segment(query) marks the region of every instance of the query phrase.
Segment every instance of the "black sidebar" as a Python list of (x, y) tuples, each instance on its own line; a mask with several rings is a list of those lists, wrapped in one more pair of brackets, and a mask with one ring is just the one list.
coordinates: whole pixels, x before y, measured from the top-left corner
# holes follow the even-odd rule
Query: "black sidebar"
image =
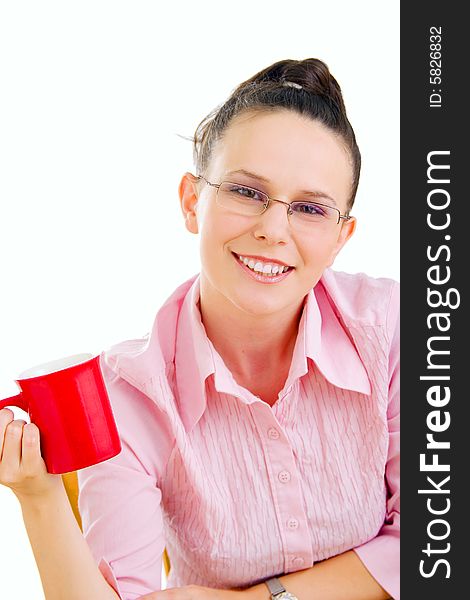
[(401, 480), (402, 484), (401, 600), (461, 599), (469, 597), (470, 558), (467, 549), (470, 544), (470, 445), (469, 392), (470, 360), (468, 278), (470, 270), (470, 195), (467, 189), (467, 179), (470, 175), (469, 127), (470, 107), (469, 62), (469, 22), (463, 15), (463, 5), (451, 1), (443, 2), (429, 1), (421, 3), (401, 2), (401, 220), (402, 404)]

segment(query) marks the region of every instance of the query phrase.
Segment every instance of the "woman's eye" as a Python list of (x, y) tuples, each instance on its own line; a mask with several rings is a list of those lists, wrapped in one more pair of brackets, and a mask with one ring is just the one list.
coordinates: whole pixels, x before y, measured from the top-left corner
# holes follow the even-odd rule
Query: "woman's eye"
[(251, 188), (246, 187), (242, 186), (233, 186), (231, 190), (232, 192), (244, 197), (248, 199), (259, 200), (263, 201), (263, 199), (259, 192)]
[(302, 214), (311, 215), (325, 216), (326, 212), (322, 207), (316, 204), (312, 203), (300, 203), (296, 205), (296, 210)]

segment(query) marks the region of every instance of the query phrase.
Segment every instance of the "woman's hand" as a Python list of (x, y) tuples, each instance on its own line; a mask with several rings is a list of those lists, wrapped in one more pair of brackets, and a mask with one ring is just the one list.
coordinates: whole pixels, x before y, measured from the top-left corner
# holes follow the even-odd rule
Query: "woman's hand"
[(5, 408), (0, 410), (0, 483), (10, 488), (20, 500), (30, 498), (40, 498), (46, 496), (58, 486), (62, 486), (61, 475), (49, 474), (40, 452), (40, 433), (38, 427), (32, 423), (27, 423), (23, 420), (14, 420), (14, 413), (9, 409)]
[(138, 598), (138, 600), (246, 600), (246, 594), (244, 590), (237, 590), (217, 589), (195, 585), (189, 585), (187, 586), (170, 588), (147, 594)]

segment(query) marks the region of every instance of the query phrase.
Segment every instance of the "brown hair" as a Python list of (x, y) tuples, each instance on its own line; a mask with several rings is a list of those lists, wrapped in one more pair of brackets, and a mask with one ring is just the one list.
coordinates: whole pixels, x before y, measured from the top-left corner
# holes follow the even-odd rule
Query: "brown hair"
[(267, 111), (281, 108), (295, 111), (321, 123), (341, 138), (350, 154), (353, 168), (353, 180), (351, 193), (348, 203), (348, 213), (353, 205), (359, 181), (361, 162), (361, 157), (353, 129), (348, 119), (340, 87), (324, 62), (315, 58), (309, 58), (302, 60), (281, 60), (262, 70), (236, 87), (226, 101), (211, 111), (197, 126), (193, 140), (193, 151), (194, 163), (198, 174), (204, 173), (208, 166), (215, 143), (222, 138), (224, 132), (232, 120), (244, 111)]

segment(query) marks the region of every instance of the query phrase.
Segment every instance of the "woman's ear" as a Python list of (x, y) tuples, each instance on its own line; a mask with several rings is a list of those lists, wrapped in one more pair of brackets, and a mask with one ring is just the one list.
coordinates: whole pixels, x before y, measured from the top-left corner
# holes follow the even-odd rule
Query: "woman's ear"
[(196, 208), (198, 203), (198, 192), (197, 185), (199, 181), (194, 175), (187, 171), (183, 176), (178, 187), (181, 208), (185, 221), (186, 228), (192, 233), (197, 234), (198, 232), (198, 225)]
[(356, 229), (357, 221), (355, 217), (351, 217), (348, 221), (343, 221), (341, 227), (336, 244), (333, 249), (328, 266), (332, 265), (337, 255), (346, 243), (351, 237)]

